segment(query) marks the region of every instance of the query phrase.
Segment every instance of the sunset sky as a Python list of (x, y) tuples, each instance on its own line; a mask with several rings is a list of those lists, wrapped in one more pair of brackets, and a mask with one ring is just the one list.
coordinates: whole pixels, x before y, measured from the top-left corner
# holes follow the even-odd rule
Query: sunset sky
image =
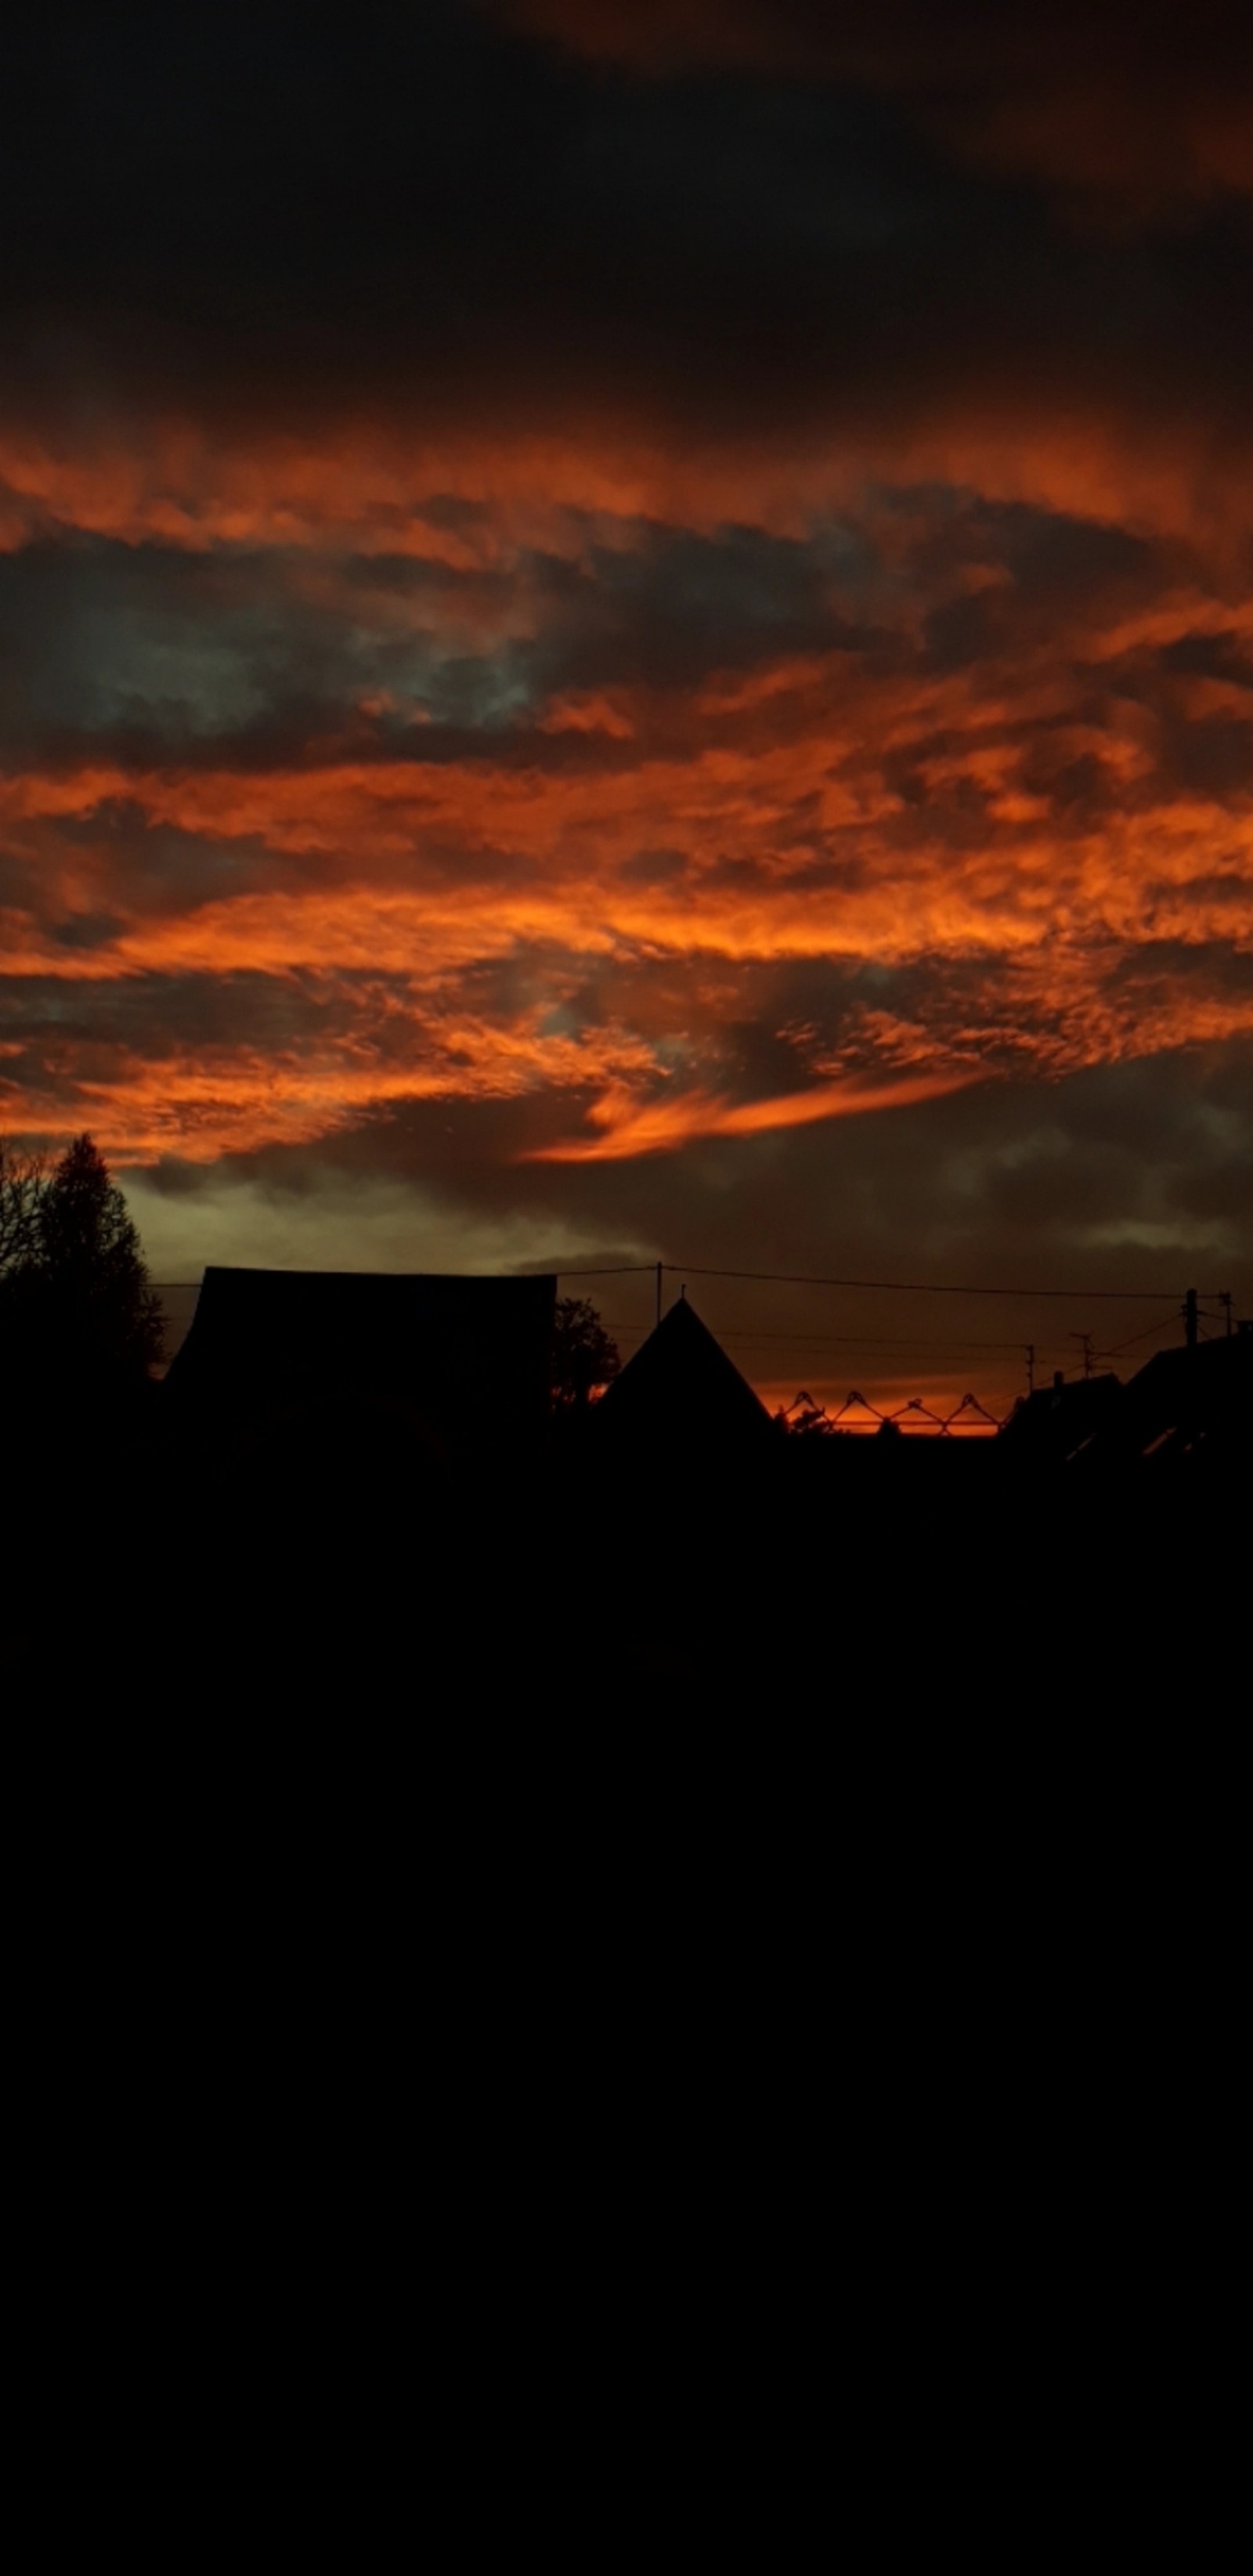
[[(53, 1145), (87, 1127), (120, 1172), (157, 1278), (194, 1279), (207, 1259), (420, 1269), (687, 1262), (693, 1297), (765, 1389), (1013, 1392), (1029, 1334), (1073, 1366), (1081, 1328), (1113, 1344), (1155, 1323), (1190, 1282), (1253, 1311), (1253, 9), (881, 0), (864, 10), (811, 0), (412, 0), (407, 8), (63, 7), (54, 2), (10, 30), (0, 120), (0, 1133)], [(695, 1279), (699, 1268), (1164, 1292), (1138, 1308), (759, 1293)], [(643, 1324), (648, 1282), (596, 1291), (609, 1320)]]

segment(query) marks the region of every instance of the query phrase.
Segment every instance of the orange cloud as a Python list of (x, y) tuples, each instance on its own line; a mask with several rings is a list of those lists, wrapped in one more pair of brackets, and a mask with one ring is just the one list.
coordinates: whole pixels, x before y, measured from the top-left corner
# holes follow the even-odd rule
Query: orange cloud
[[(1042, 415), (1037, 389), (1005, 382), (904, 403), (898, 386), (882, 407), (834, 406), (823, 420), (732, 435), (679, 426), (624, 403), (614, 416), (586, 414), (549, 428), (492, 435), (470, 421), (445, 438), (383, 430), (371, 417), (347, 417), (306, 440), (256, 429), (234, 440), (166, 415), (58, 446), (34, 429), (0, 431), (0, 551), (66, 531), (200, 552), (230, 547), (414, 557), (462, 574), (509, 568), (527, 547), (578, 557), (592, 541), (629, 547), (638, 521), (708, 532), (735, 523), (801, 538), (822, 518), (860, 508), (885, 485), (949, 486), (1107, 522), (1182, 534), (1230, 554), (1247, 528), (1253, 484), (1253, 439), (1241, 417), (1222, 422), (1164, 398), (1148, 419), (1138, 392), (1077, 386)], [(451, 523), (448, 502), (469, 506)]]
[(716, 1135), (747, 1135), (912, 1104), (948, 1095), (977, 1078), (970, 1074), (935, 1075), (886, 1085), (828, 1084), (812, 1091), (736, 1104), (694, 1093), (651, 1101), (639, 1108), (622, 1091), (606, 1094), (588, 1114), (601, 1132), (590, 1138), (562, 1141), (534, 1150), (519, 1159), (569, 1163), (616, 1161), (674, 1149), (694, 1138)]
[[(674, 678), (554, 686), (510, 728), (463, 729), (426, 757), (422, 729), (371, 732), (367, 701), (349, 750), (311, 738), (293, 758), (227, 742), (161, 761), (105, 750), (0, 774), (7, 909), (0, 918), (9, 991), (55, 989), (46, 1077), (5, 1058), (4, 1123), (51, 1129), (67, 1115), (134, 1160), (174, 1151), (195, 1158), (307, 1139), (423, 1099), (597, 1098), (588, 1133), (535, 1147), (534, 1159), (591, 1163), (661, 1153), (699, 1135), (741, 1135), (925, 1099), (1008, 1069), (1045, 1074), (1253, 1033), (1253, 806), (1238, 761), (1252, 706), (1253, 607), (1245, 567), (1216, 572), (1171, 540), (1157, 587), (1049, 593), (1039, 615), (996, 561), (973, 560), (959, 594), (1006, 616), (973, 659), (928, 654), (923, 604), (907, 596), (885, 643), (796, 651)], [(135, 1009), (156, 982), (269, 979), (312, 1028), (279, 1047), (181, 1045), (66, 1049), (65, 1014)], [(587, 545), (570, 494), (621, 505), (628, 487), (595, 479), (605, 460), (557, 447), (494, 451), (434, 461), (493, 496), (485, 525), (465, 540), (479, 566), (546, 511), (564, 546)], [(383, 537), (406, 481), (372, 482), (376, 461), (328, 449), (254, 459), (270, 542), (293, 492), (303, 509), (308, 591), (343, 578), (319, 551), (352, 515)], [(926, 974), (926, 992), (879, 1008), (860, 991), (838, 1022), (794, 1038), (798, 1083), (753, 1099), (733, 1033), (800, 969)], [(60, 492), (67, 507), (108, 506), (136, 535), (177, 486), (195, 503), (185, 542), (231, 543), (245, 461), (195, 446), (172, 454), (164, 500), (140, 460)], [(892, 586), (953, 524), (923, 493), (894, 516), (881, 495), (869, 517)], [(664, 506), (713, 519), (733, 490), (689, 490), (682, 459)], [(741, 486), (740, 503), (803, 516), (804, 459), (792, 487)], [(222, 863), (189, 871), (160, 857), (167, 834)], [(506, 587), (499, 631), (523, 632), (536, 609)], [(1218, 766), (1188, 760), (1193, 735)], [(643, 540), (616, 521), (623, 550)]]

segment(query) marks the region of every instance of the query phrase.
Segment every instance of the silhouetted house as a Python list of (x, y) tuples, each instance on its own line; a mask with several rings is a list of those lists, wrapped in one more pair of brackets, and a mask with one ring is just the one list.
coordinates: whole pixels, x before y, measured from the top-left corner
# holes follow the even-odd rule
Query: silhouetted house
[(1024, 1467), (1063, 1466), (1074, 1462), (1117, 1425), (1126, 1393), (1122, 1383), (1114, 1373), (1068, 1381), (1057, 1375), (1049, 1387), (1036, 1390), (1016, 1406), (999, 1433), (996, 1446), (1003, 1459)]
[(326, 1473), (407, 1476), (427, 1469), (435, 1488), (457, 1469), (489, 1466), (506, 1474), (539, 1465), (547, 1444), (555, 1281), (551, 1276), (514, 1278), (425, 1274), (313, 1273), (208, 1268), (194, 1318), (164, 1382), (171, 1421), (212, 1451), (310, 1476), (319, 1485)]
[(1253, 1466), (1253, 1336), (1240, 1335), (1159, 1352), (1125, 1385), (1112, 1376), (1061, 1383), (1037, 1392), (1015, 1409), (995, 1444), (1005, 1462), (1034, 1470), (1059, 1465), (1081, 1480), (1143, 1471), (1158, 1481), (1171, 1469), (1198, 1468), (1248, 1480)]
[(769, 1416), (754, 1391), (685, 1298), (677, 1300), (604, 1394), (591, 1417), (595, 1444), (602, 1455), (637, 1463), (677, 1458), (714, 1465), (752, 1459), (768, 1447), (776, 1435)]
[(1155, 1354), (1128, 1384), (1120, 1432), (1124, 1451), (1156, 1472), (1188, 1461), (1200, 1465), (1253, 1471), (1253, 1336), (1242, 1334)]

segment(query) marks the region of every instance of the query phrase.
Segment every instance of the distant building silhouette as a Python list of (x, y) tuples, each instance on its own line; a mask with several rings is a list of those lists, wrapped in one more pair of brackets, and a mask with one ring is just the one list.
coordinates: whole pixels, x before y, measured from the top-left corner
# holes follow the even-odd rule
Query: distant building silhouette
[(1071, 1463), (1120, 1417), (1125, 1389), (1114, 1373), (1067, 1381), (1059, 1373), (1049, 1387), (1038, 1389), (1017, 1404), (998, 1434), (998, 1452), (1017, 1464), (1041, 1467)]
[(1253, 1334), (1244, 1331), (1157, 1354), (1126, 1386), (1114, 1375), (1055, 1382), (1021, 1401), (995, 1441), (902, 1439), (894, 1424), (875, 1440), (788, 1437), (686, 1298), (679, 1298), (595, 1405), (580, 1409), (571, 1436), (551, 1446), (555, 1278), (208, 1269), (192, 1323), (160, 1390), (154, 1431), (222, 1503), (224, 1489), (268, 1512), (271, 1495), (288, 1510), (364, 1512), (405, 1527), (423, 1502), (432, 1529), (454, 1484), (479, 1517), (551, 1458), (553, 1474), (599, 1474), (602, 1498), (657, 1469), (728, 1471), (738, 1496), (760, 1481), (763, 1496), (787, 1491), (816, 1513), (873, 1493), (879, 1505), (933, 1515), (1008, 1486), (1016, 1497), (1130, 1480), (1147, 1495), (1193, 1491), (1198, 1476), (1247, 1497), (1253, 1460)]
[(679, 1456), (716, 1462), (749, 1459), (767, 1449), (776, 1435), (770, 1417), (750, 1385), (685, 1298), (677, 1300), (595, 1406), (591, 1425), (600, 1454), (635, 1462)]
[(1053, 1384), (1020, 1403), (998, 1437), (997, 1452), (1020, 1467), (1063, 1466), (1083, 1476), (1139, 1470), (1155, 1476), (1186, 1461), (1206, 1470), (1253, 1473), (1253, 1337), (1243, 1333), (1173, 1348), (1155, 1354), (1126, 1385), (1114, 1375)]
[(1127, 1385), (1118, 1433), (1123, 1451), (1153, 1470), (1186, 1460), (1227, 1467), (1243, 1464), (1246, 1475), (1253, 1474), (1253, 1335), (1241, 1334), (1157, 1353)]

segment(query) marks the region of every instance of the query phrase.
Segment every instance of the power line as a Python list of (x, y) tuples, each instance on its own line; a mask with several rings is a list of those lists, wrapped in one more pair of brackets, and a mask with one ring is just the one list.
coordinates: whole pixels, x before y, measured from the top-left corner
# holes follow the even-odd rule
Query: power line
[[(783, 1342), (811, 1347), (849, 1347), (866, 1350), (927, 1350), (954, 1356), (976, 1351), (1020, 1352), (1023, 1346), (1018, 1340), (996, 1340), (975, 1338), (947, 1340), (929, 1336), (901, 1336), (891, 1337), (813, 1332), (781, 1332), (766, 1328), (741, 1327), (718, 1331), (719, 1341)], [(605, 1330), (615, 1333), (645, 1335), (654, 1327), (636, 1322), (615, 1322), (605, 1319)], [(1057, 1345), (1041, 1345), (1041, 1349), (1066, 1348), (1060, 1341)]]
[(1030, 1288), (959, 1285), (954, 1283), (842, 1278), (712, 1268), (685, 1263), (663, 1263), (662, 1269), (692, 1277), (708, 1277), (845, 1290), (942, 1294), (1007, 1298), (1082, 1300), (1130, 1300), (1160, 1302), (1163, 1290)]
[(1172, 1309), (1171, 1313), (1157, 1322), (1128, 1337), (1118, 1344), (1104, 1349), (1101, 1355), (1107, 1358), (1115, 1357), (1156, 1333), (1176, 1326), (1178, 1321), (1178, 1309)]
[[(658, 1268), (667, 1274), (856, 1291), (938, 1294), (1075, 1301), (1090, 1299), (1159, 1302), (1168, 1291), (1112, 1288), (1003, 1287), (969, 1283), (929, 1282), (832, 1277), (821, 1275), (771, 1273), (698, 1265), (680, 1260), (647, 1263), (567, 1268), (555, 1263), (550, 1266), (558, 1278), (654, 1275)], [(1224, 1292), (1200, 1292), (1205, 1302), (1221, 1303)]]

